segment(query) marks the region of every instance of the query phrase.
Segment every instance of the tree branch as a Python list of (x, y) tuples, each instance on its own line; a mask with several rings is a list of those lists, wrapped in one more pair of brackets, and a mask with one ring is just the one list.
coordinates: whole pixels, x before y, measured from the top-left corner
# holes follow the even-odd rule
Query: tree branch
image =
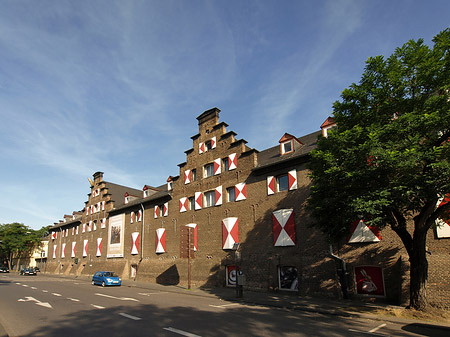
[(391, 227), (401, 239), (410, 257), (412, 255), (413, 245), (413, 240), (411, 234), (407, 231), (406, 220), (402, 213), (396, 209), (392, 210), (392, 215), (395, 221), (391, 223)]

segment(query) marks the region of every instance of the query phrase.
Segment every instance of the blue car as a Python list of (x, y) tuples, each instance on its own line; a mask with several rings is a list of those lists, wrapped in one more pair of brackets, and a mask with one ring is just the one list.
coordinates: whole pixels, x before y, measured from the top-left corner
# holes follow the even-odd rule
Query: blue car
[(100, 285), (104, 287), (106, 286), (110, 286), (114, 285), (119, 286), (121, 285), (121, 280), (119, 276), (113, 272), (109, 271), (97, 271), (93, 276), (92, 281), (92, 285)]

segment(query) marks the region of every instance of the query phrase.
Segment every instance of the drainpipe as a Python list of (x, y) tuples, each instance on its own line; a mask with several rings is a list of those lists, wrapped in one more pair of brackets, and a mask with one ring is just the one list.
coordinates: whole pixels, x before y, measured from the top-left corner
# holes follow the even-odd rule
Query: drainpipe
[(349, 299), (348, 292), (347, 277), (346, 262), (341, 258), (333, 253), (333, 251), (332, 244), (329, 245), (330, 252), (330, 256), (340, 262), (342, 266), (342, 269), (338, 269), (338, 274), (340, 279), (341, 287), (344, 299)]
[(145, 214), (143, 205), (141, 202), (140, 206), (141, 206), (142, 213), (141, 236), (142, 234), (141, 243), (141, 257), (139, 263), (143, 260), (144, 254), (144, 235), (145, 225), (144, 227), (145, 219)]

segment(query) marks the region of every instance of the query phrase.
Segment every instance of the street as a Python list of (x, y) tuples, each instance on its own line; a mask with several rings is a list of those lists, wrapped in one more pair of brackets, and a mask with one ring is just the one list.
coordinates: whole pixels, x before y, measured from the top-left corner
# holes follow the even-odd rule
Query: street
[(51, 277), (45, 275), (31, 276), (20, 276), (14, 273), (0, 276), (0, 321), (9, 336), (167, 336), (361, 336), (439, 336), (440, 330), (432, 330), (428, 331), (424, 328), (415, 328), (390, 322), (329, 315), (224, 301), (217, 298), (197, 296), (166, 291), (151, 291), (147, 289), (126, 286), (105, 288), (91, 285), (88, 280)]

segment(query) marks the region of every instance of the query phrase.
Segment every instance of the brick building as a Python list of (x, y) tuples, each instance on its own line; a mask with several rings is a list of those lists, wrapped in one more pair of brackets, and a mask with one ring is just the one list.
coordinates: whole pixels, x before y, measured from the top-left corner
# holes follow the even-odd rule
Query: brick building
[[(383, 298), (396, 303), (407, 302), (408, 270), (406, 253), (396, 235), (387, 228), (382, 233), (372, 231), (362, 222), (355, 223), (348, 241), (337, 247), (331, 247), (321, 232), (309, 226), (312, 222), (305, 209), (310, 183), (307, 166), (310, 152), (315, 146), (320, 131), (298, 138), (287, 133), (283, 135), (276, 146), (261, 151), (248, 147), (245, 140), (236, 138), (237, 134), (227, 130), (228, 124), (219, 121), (219, 109), (215, 108), (204, 112), (198, 118), (198, 133), (192, 136), (192, 148), (185, 151), (186, 161), (179, 164), (179, 176), (169, 177), (164, 185), (156, 187), (144, 185), (142, 191), (104, 181), (102, 172), (95, 173), (84, 209), (52, 227), (47, 270), (55, 273), (90, 275), (101, 269), (113, 270), (125, 278), (164, 284), (188, 284), (188, 260), (191, 266), (190, 280), (193, 285), (211, 287), (234, 286), (236, 280), (235, 263), (237, 257), (238, 267), (246, 277), (245, 287), (264, 290), (275, 289), (297, 292), (302, 295), (316, 295), (338, 297), (348, 294)], [(450, 270), (448, 240), (430, 236), (430, 280), (429, 295), (433, 305), (449, 306), (449, 284), (445, 275), (440, 275), (438, 265)], [(334, 124), (331, 118), (322, 125), (323, 134)], [(187, 245), (188, 234), (193, 258), (186, 259)], [(235, 243), (239, 243), (238, 254), (234, 254)]]

